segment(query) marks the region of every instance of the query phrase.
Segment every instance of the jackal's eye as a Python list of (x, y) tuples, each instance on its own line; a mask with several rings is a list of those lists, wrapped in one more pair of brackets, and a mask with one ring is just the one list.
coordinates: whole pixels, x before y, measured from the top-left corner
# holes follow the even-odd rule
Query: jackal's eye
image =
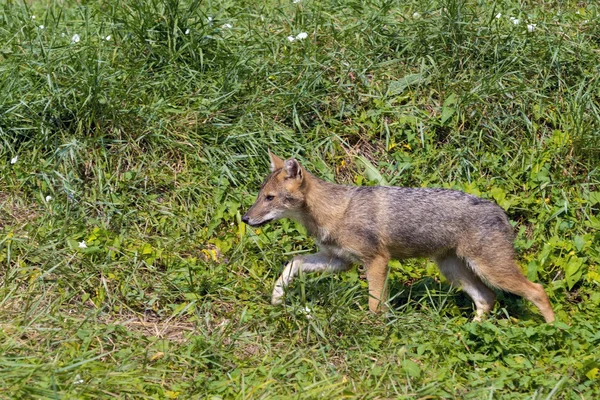
[(272, 201), (274, 198), (274, 196), (272, 195), (268, 195), (264, 198), (268, 201)]

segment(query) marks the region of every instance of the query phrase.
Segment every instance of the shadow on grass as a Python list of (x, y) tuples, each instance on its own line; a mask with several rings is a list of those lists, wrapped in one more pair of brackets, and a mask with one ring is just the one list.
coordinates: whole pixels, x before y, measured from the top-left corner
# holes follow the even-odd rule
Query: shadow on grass
[[(427, 277), (411, 283), (404, 283), (400, 281), (390, 281), (390, 288), (391, 304), (393, 308), (398, 309), (409, 307), (417, 310), (430, 311), (435, 311), (442, 315), (456, 317), (461, 316), (469, 318), (474, 317), (475, 306), (471, 298), (463, 291), (447, 283), (443, 283), (431, 277)], [(495, 307), (490, 315), (497, 319), (504, 319), (511, 317), (524, 321), (533, 320), (543, 320), (542, 315), (535, 311), (535, 307), (529, 306), (528, 301), (517, 295), (494, 289), (497, 296)]]
[[(421, 279), (409, 282), (392, 279), (389, 283), (389, 299), (391, 307), (398, 313), (409, 312), (433, 313), (445, 317), (464, 317), (471, 320), (474, 316), (475, 305), (469, 296), (460, 289), (431, 277), (426, 277)], [(365, 280), (349, 281), (340, 276), (328, 274), (306, 275), (305, 278), (296, 280), (288, 289), (286, 295), (286, 304), (303, 303), (310, 303), (329, 308), (353, 308), (360, 307), (368, 311), (368, 288)], [(503, 319), (512, 318), (524, 321), (534, 320), (543, 321), (542, 317), (534, 306), (521, 297), (510, 293), (495, 290), (497, 297), (496, 303), (491, 315), (494, 319)], [(270, 303), (271, 288), (267, 288), (264, 298), (266, 302)]]

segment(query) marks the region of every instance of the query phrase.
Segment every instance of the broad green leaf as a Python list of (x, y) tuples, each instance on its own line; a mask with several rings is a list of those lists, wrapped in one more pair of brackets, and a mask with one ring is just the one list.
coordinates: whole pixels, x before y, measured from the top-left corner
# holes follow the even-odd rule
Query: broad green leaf
[(588, 199), (591, 205), (599, 204), (600, 202), (600, 191), (593, 191), (595, 192), (590, 192), (588, 195)]
[(444, 107), (448, 107), (456, 105), (458, 99), (456, 94), (454, 93), (452, 93), (446, 98), (443, 104)]
[(409, 74), (398, 80), (390, 82), (386, 95), (387, 96), (394, 96), (400, 94), (405, 91), (405, 89), (412, 85), (420, 83), (424, 81), (425, 79), (423, 75), (419, 73), (420, 74)]
[(499, 204), (506, 198), (506, 193), (502, 188), (498, 187), (493, 187), (490, 191), (490, 193), (495, 201)]
[(446, 107), (444, 106), (442, 110), (441, 121), (442, 125), (443, 124), (455, 114), (456, 110), (455, 108), (451, 107)]
[(420, 376), (421, 372), (421, 369), (419, 365), (415, 362), (409, 359), (405, 359), (402, 363), (402, 366), (404, 370), (409, 375), (416, 378)]
[(538, 261), (534, 260), (533, 260), (528, 263), (527, 268), (527, 278), (532, 281), (536, 281), (538, 276), (538, 271), (539, 265)]
[(375, 181), (380, 185), (386, 186), (388, 184), (387, 180), (383, 177), (377, 168), (368, 160), (362, 156), (357, 156), (357, 160), (365, 169), (365, 174), (367, 178), (371, 181)]
[(446, 99), (443, 104), (442, 108), (441, 123), (443, 124), (454, 115), (456, 111), (457, 96), (455, 93), (451, 93)]
[(583, 273), (583, 265), (584, 259), (576, 256), (571, 256), (568, 260), (564, 266), (565, 277), (567, 282), (568, 287), (569, 291), (581, 278)]
[(141, 254), (147, 255), (152, 253), (152, 246), (150, 244), (146, 243), (145, 243), (142, 248)]
[(574, 244), (576, 249), (579, 251), (581, 251), (584, 247), (586, 245), (586, 241), (584, 237), (581, 235), (577, 235), (574, 240)]
[(592, 281), (600, 284), (600, 273), (599, 273), (595, 271), (589, 271), (587, 274), (588, 281)]

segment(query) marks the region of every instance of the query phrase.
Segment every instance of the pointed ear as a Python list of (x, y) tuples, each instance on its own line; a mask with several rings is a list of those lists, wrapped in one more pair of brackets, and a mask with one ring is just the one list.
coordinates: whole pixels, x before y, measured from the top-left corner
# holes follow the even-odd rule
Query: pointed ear
[(286, 174), (286, 178), (295, 179), (300, 179), (300, 181), (303, 177), (302, 168), (298, 162), (298, 161), (292, 158), (287, 160), (286, 160), (283, 167)]
[(276, 171), (274, 170), (280, 169), (284, 167), (284, 161), (269, 150), (268, 149), (269, 158), (270, 156), (271, 168), (271, 172)]

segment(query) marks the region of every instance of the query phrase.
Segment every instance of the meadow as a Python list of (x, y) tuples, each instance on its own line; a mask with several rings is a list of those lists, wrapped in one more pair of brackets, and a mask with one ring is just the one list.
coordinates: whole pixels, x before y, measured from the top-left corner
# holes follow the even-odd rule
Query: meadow
[[(502, 399), (600, 399), (600, 6), (597, 1), (455, 0), (264, 0), (4, 1), (0, 1), (0, 399), (142, 398), (153, 399), (419, 398)], [(549, 326), (529, 302), (501, 292), (494, 312), (482, 323), (473, 323), (473, 302), (458, 289), (449, 285), (429, 260), (393, 261), (390, 285), (392, 309), (385, 315), (369, 314), (367, 284), (361, 266), (343, 275), (303, 275), (289, 288), (284, 307), (270, 306), (270, 292), (287, 259), (317, 249), (302, 227), (287, 219), (256, 229), (240, 222), (268, 171), (267, 148), (283, 157), (297, 157), (313, 174), (338, 183), (455, 188), (493, 200), (505, 209), (515, 229), (519, 263), (527, 277), (545, 286), (558, 320)]]

